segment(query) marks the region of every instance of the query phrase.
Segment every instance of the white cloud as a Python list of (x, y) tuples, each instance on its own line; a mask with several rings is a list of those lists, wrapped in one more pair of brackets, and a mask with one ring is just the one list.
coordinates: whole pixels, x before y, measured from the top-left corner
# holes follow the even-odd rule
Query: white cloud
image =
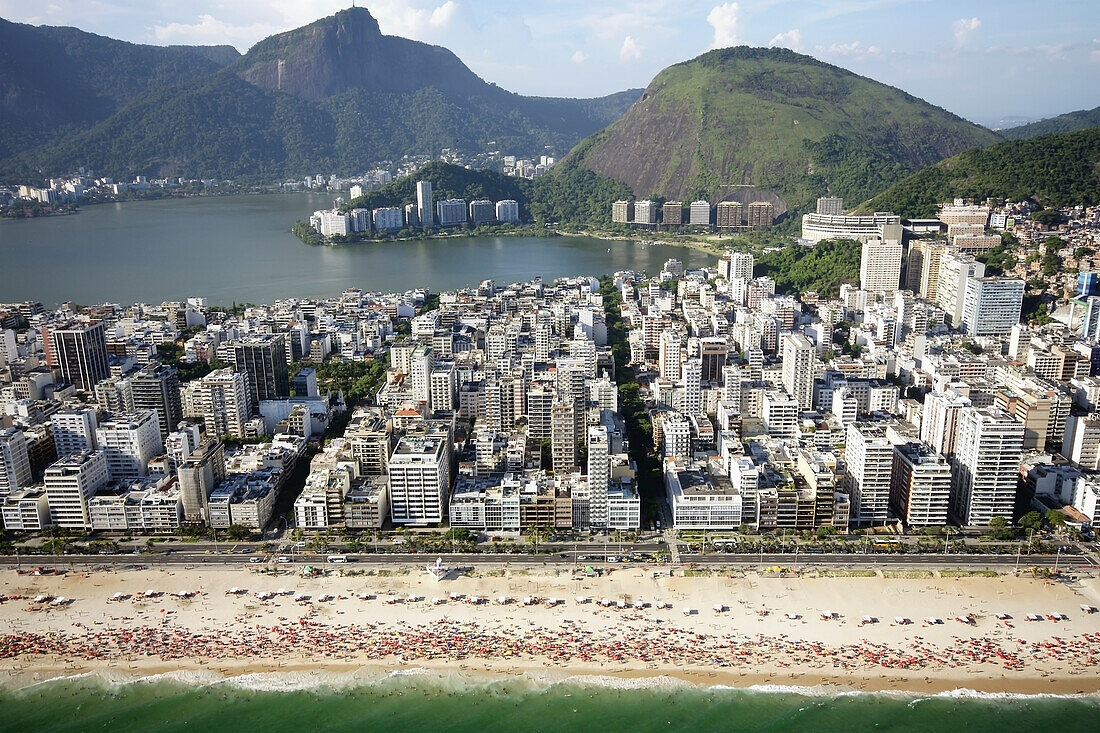
[(211, 45), (230, 44), (240, 49), (246, 49), (258, 40), (281, 30), (280, 28), (264, 24), (235, 25), (221, 21), (209, 14), (201, 14), (196, 23), (181, 23), (177, 22), (154, 26), (153, 31), (156, 42), (164, 44), (182, 44)]
[(956, 48), (960, 48), (965, 45), (981, 26), (981, 22), (979, 18), (975, 17), (958, 19), (952, 25)]
[(572, 63), (577, 64), (583, 64), (589, 58), (587, 54), (580, 50), (577, 50), (571, 57)]
[(739, 45), (738, 31), (740, 8), (737, 2), (719, 4), (713, 7), (707, 16), (707, 21), (714, 29), (714, 36), (711, 47), (713, 49)]
[(642, 46), (638, 44), (632, 36), (626, 36), (622, 44), (620, 51), (620, 61), (627, 62), (635, 61), (641, 58), (643, 50)]
[(382, 33), (421, 40), (449, 27), (454, 19), (458, 6), (454, 0), (449, 0), (433, 8), (416, 8), (401, 0), (376, 0), (369, 4), (368, 9), (378, 22)]
[(844, 44), (832, 44), (828, 46), (818, 46), (814, 48), (818, 54), (835, 57), (851, 58), (862, 59), (881, 55), (881, 48), (875, 45), (865, 46), (859, 40)]
[(800, 51), (802, 47), (802, 41), (799, 29), (793, 29), (778, 34), (771, 39), (768, 43), (768, 47), (785, 47), (796, 51)]

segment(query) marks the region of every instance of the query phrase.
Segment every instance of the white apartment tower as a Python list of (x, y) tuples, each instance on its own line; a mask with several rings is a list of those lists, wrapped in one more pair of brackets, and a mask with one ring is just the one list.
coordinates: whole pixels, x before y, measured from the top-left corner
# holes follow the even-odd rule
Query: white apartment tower
[(860, 269), (860, 289), (869, 292), (892, 292), (898, 290), (900, 283), (901, 266), (903, 249), (900, 241), (870, 239), (862, 245)]
[(945, 251), (940, 258), (935, 302), (943, 310), (951, 326), (958, 327), (962, 319), (967, 280), (971, 278), (984, 276), (985, 266), (970, 256), (954, 251)]
[(421, 227), (428, 228), (433, 227), (434, 219), (434, 210), (432, 194), (432, 186), (430, 181), (417, 181), (416, 187), (417, 193), (417, 210)]
[(156, 410), (146, 410), (101, 423), (96, 431), (96, 437), (99, 448), (106, 458), (110, 476), (112, 480), (141, 478), (147, 474), (149, 460), (163, 453), (163, 444)]
[(59, 458), (70, 454), (96, 449), (97, 445), (95, 432), (97, 427), (96, 410), (90, 407), (63, 408), (50, 417), (50, 429), (54, 441), (56, 454)]
[(237, 438), (245, 438), (245, 424), (251, 416), (250, 398), (246, 374), (225, 368), (210, 373), (202, 378), (199, 400), (207, 434), (214, 437), (230, 436)]
[(405, 437), (398, 444), (390, 458), (388, 475), (391, 517), (394, 524), (433, 524), (442, 522), (447, 515), (446, 504), (449, 487), (449, 469), (448, 436)]
[(957, 423), (963, 409), (971, 406), (970, 398), (950, 386), (945, 392), (930, 392), (925, 397), (924, 408), (921, 420), (920, 439), (935, 451), (951, 458), (955, 451)]
[(588, 433), (588, 465), (587, 469), (589, 488), (589, 524), (595, 527), (606, 527), (608, 523), (608, 486), (610, 479), (609, 440), (606, 426), (590, 426)]
[(800, 411), (812, 410), (814, 376), (814, 356), (815, 350), (813, 345), (803, 334), (788, 334), (783, 337), (782, 348), (782, 383), (784, 388), (798, 403)]
[(1006, 411), (996, 407), (978, 408), (964, 408), (959, 418), (955, 455), (952, 465), (952, 488), (950, 511), (964, 525), (987, 526), (993, 518), (999, 516), (1012, 521), (1020, 461), (1023, 451), (1025, 428)]
[(74, 529), (85, 529), (89, 527), (88, 500), (109, 481), (107, 458), (103, 451), (87, 451), (68, 455), (45, 469), (44, 484), (50, 510), (51, 521), (54, 525)]
[(894, 449), (882, 424), (857, 422), (849, 424), (846, 435), (846, 455), (848, 463), (848, 485), (851, 497), (851, 517), (853, 522), (864, 524), (886, 523), (888, 516)]
[(32, 479), (32, 472), (29, 460), (26, 441), (24, 433), (16, 428), (0, 429), (0, 500), (18, 490), (29, 486)]
[(971, 336), (1007, 336), (1014, 326), (1020, 322), (1024, 292), (1024, 281), (1019, 279), (996, 277), (973, 277), (966, 280), (961, 321), (958, 326)]
[(681, 334), (676, 331), (665, 331), (660, 334), (659, 351), (660, 377), (674, 381), (678, 381), (681, 377)]

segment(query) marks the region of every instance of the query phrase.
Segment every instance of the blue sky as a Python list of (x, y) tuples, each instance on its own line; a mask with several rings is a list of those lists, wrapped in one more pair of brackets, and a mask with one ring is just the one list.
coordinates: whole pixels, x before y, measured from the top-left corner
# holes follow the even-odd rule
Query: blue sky
[[(1037, 118), (1100, 105), (1100, 0), (953, 2), (941, 0), (605, 0), (358, 0), (378, 19), (383, 32), (448, 47), (483, 78), (518, 93), (559, 96), (595, 96), (647, 84), (660, 69), (713, 48), (739, 44), (785, 46), (895, 86), (967, 118), (990, 125), (1007, 116)], [(266, 35), (300, 26), (351, 4), (329, 0), (61, 0), (0, 0), (0, 18), (33, 24), (72, 25), (91, 32), (140, 43), (232, 44), (243, 51)]]

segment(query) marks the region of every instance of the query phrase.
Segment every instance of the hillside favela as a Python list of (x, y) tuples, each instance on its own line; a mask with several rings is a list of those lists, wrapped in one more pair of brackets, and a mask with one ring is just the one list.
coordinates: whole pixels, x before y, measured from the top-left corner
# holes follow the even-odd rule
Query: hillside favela
[(1090, 2), (1067, 0), (1050, 14), (1028, 3), (545, 2), (337, 2), (162, 5), (116, 1), (0, 8), (0, 730), (449, 730), (922, 731), (1095, 730), (1100, 719), (1100, 83), (1100, 20)]

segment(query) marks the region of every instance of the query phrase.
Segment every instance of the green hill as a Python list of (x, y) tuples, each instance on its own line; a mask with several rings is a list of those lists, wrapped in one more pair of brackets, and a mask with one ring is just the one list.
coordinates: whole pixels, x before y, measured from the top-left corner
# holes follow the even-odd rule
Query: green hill
[(127, 43), (67, 27), (29, 26), (0, 19), (0, 158), (23, 148), (62, 138), (68, 133), (104, 120), (135, 98), (153, 90), (208, 76), (238, 58), (240, 54), (229, 46), (208, 47), (154, 46)]
[(1076, 131), (1091, 127), (1100, 126), (1100, 106), (1089, 110), (1080, 110), (1037, 121), (1032, 123), (998, 131), (999, 135), (1007, 140), (1021, 140), (1045, 135)]
[(663, 70), (622, 118), (603, 130), (572, 154), (584, 168), (627, 184), (637, 196), (687, 200), (759, 199), (774, 195), (780, 208), (805, 208), (818, 196), (829, 193), (860, 202), (913, 172), (963, 150), (999, 140), (995, 134), (901, 91), (789, 50), (739, 47), (713, 51)]
[(344, 208), (349, 209), (359, 207), (371, 209), (383, 207), (400, 206), (417, 201), (416, 182), (422, 180), (431, 181), (433, 198), (437, 201), (446, 199), (461, 198), (468, 202), (480, 199), (499, 200), (516, 200), (520, 207), (521, 219), (528, 219), (533, 183), (527, 179), (505, 176), (494, 171), (474, 170), (434, 160), (425, 165), (413, 175), (402, 177), (380, 188), (348, 202)]
[[(640, 94), (630, 91), (592, 100), (521, 97), (482, 80), (447, 49), (382, 34), (375, 20), (365, 8), (350, 8), (307, 26), (260, 41), (244, 56), (233, 60), (211, 48), (171, 52), (192, 61), (196, 72), (172, 74), (175, 62), (151, 59), (149, 79), (123, 85), (129, 91), (112, 98), (102, 89), (112, 67), (97, 56), (86, 65), (99, 69), (88, 81), (68, 79), (59, 69), (33, 77), (21, 89), (55, 102), (63, 111), (86, 110), (85, 114), (38, 116), (24, 121), (19, 131), (33, 133), (24, 141), (50, 143), (13, 145), (0, 167), (6, 174), (25, 178), (64, 172), (81, 165), (121, 177), (136, 174), (268, 179), (324, 171), (353, 174), (375, 161), (396, 160), (409, 153), (437, 156), (444, 147), (472, 154), (493, 150), (530, 157), (551, 150), (563, 152), (618, 117)], [(28, 70), (63, 43), (50, 37), (80, 31), (19, 26)], [(69, 124), (65, 135), (53, 135), (55, 124)]]
[(859, 207), (863, 211), (890, 210), (907, 217), (934, 217), (937, 204), (958, 197), (981, 199), (996, 197), (1014, 200), (1032, 199), (1048, 207), (1100, 204), (1100, 126), (1084, 130), (1003, 143), (962, 153), (912, 175)]

